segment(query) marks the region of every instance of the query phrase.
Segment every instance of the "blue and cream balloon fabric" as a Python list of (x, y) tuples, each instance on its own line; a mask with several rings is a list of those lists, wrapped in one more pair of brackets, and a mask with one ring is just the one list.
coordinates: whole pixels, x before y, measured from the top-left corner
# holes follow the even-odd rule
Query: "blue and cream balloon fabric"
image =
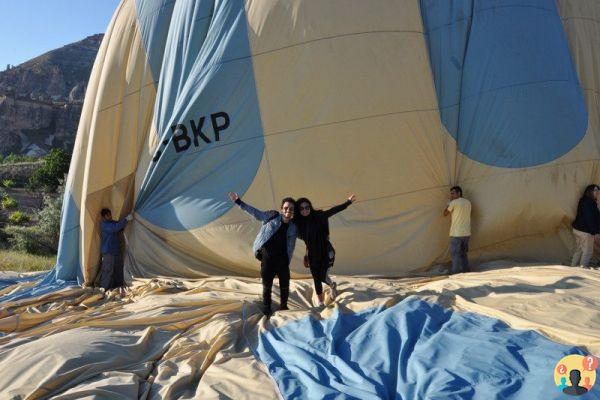
[[(128, 250), (127, 269), (131, 275), (195, 277), (219, 274), (257, 276), (258, 270), (249, 245), (258, 227), (228, 201), (226, 193), (232, 189), (258, 208), (275, 209), (283, 196), (308, 196), (318, 208), (336, 204), (354, 191), (360, 202), (331, 221), (332, 239), (339, 254), (338, 273), (396, 275), (424, 269), (447, 259), (448, 221), (440, 217), (449, 186), (459, 183), (474, 206), (471, 254), (481, 260), (503, 257), (550, 262), (566, 259), (572, 245), (569, 223), (582, 188), (598, 179), (599, 127), (598, 33), (592, 17), (600, 12), (594, 1), (558, 0), (412, 0), (354, 1), (123, 0), (116, 12), (101, 47), (90, 79), (65, 197), (60, 249), (55, 279), (91, 281), (98, 264), (98, 210), (110, 206), (114, 216), (134, 212), (135, 219), (126, 232)], [(298, 273), (303, 272), (297, 257), (291, 266)]]
[(326, 308), (317, 307), (312, 279), (292, 279), (288, 311), (276, 311), (269, 320), (262, 315), (257, 299), (261, 286), (259, 279), (238, 277), (136, 279), (123, 296), (113, 292), (108, 299), (92, 288), (76, 287), (33, 298), (4, 301), (0, 321), (0, 391), (11, 398), (46, 397), (174, 398), (295, 399), (317, 398), (362, 399), (450, 399), (563, 399), (570, 392), (584, 392), (584, 399), (600, 399), (596, 378), (600, 348), (600, 323), (598, 319), (600, 284), (597, 271), (560, 266), (514, 267), (509, 263), (475, 273), (398, 279), (379, 279), (337, 276), (339, 295), (331, 302), (326, 288)]

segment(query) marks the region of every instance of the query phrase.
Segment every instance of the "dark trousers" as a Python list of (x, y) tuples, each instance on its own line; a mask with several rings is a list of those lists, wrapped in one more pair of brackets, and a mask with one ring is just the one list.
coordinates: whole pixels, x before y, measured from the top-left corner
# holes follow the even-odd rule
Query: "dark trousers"
[(466, 236), (464, 237), (450, 237), (450, 251), (452, 258), (452, 268), (450, 272), (452, 274), (463, 272), (468, 272), (470, 271), (468, 259), (467, 255), (468, 251), (468, 247), (470, 236)]
[(124, 286), (123, 259), (122, 255), (104, 254), (103, 253), (102, 258), (100, 274), (100, 286), (106, 290)]
[(328, 279), (327, 278), (328, 266), (317, 266), (313, 267), (311, 266), (310, 270), (313, 278), (316, 293), (319, 295), (323, 293), (323, 287), (322, 283), (329, 285)]
[(262, 298), (263, 302), (264, 311), (270, 311), (272, 301), (271, 296), (272, 289), (274, 278), (277, 276), (279, 280), (280, 290), (280, 307), (286, 308), (289, 295), (290, 272), (288, 256), (283, 255), (264, 255), (261, 264), (261, 275), (263, 290)]

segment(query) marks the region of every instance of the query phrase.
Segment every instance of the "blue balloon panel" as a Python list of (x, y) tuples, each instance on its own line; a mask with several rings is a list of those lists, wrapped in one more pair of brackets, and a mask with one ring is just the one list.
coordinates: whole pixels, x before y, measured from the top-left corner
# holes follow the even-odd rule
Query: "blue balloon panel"
[(76, 204), (70, 191), (66, 191), (63, 198), (63, 207), (61, 211), (61, 216), (60, 235), (56, 268), (49, 274), (59, 280), (73, 280), (77, 279), (79, 282), (83, 282), (83, 274), (79, 259), (80, 219), (80, 211)]
[(154, 115), (160, 142), (141, 188), (135, 208), (142, 217), (156, 225), (166, 229), (182, 231), (201, 227), (220, 217), (233, 206), (225, 197), (229, 189), (244, 193), (253, 181), (262, 159), (264, 141), (249, 41), (244, 3), (239, 1), (216, 2), (212, 1), (178, 2), (173, 9), (171, 25), (164, 56)]
[[(308, 317), (271, 329), (260, 335), (256, 354), (267, 366), (285, 399), (358, 399), (362, 400), (389, 399), (557, 399), (565, 396), (554, 382), (554, 366), (564, 356), (570, 354), (584, 354), (582, 350), (572, 346), (555, 343), (535, 332), (512, 329), (499, 320), (472, 313), (453, 312), (435, 304), (410, 297), (393, 307), (370, 309), (357, 313), (336, 312), (331, 318), (320, 320)], [(589, 399), (600, 399), (600, 391), (587, 393)]]
[(155, 81), (158, 81), (160, 75), (167, 37), (171, 20), (172, 12), (176, 2), (175, 0), (135, 0), (138, 25), (141, 34), (149, 64)]
[(587, 130), (588, 116), (583, 94), (572, 61), (562, 23), (554, 1), (540, 0), (458, 0), (439, 1), (421, 0), (421, 8), (442, 121), (451, 135), (456, 139), (460, 152), (472, 159), (492, 166), (515, 168), (535, 166), (552, 161), (567, 153), (582, 140)]

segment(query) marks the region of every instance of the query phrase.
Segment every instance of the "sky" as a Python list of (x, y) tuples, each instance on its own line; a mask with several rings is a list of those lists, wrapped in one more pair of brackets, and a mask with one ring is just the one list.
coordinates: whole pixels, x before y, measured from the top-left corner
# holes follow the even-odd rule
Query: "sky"
[(4, 70), (8, 64), (17, 65), (46, 52), (80, 40), (93, 34), (105, 32), (120, 0), (0, 0), (0, 71)]

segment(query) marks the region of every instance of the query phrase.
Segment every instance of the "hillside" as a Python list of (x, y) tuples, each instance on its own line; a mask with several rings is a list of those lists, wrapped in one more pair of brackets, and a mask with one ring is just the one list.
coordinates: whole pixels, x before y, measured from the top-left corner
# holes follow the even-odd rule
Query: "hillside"
[(97, 34), (75, 43), (70, 44), (44, 54), (15, 67), (0, 72), (0, 154), (5, 155), (11, 153), (33, 155), (42, 155), (54, 147), (59, 147), (70, 153), (73, 145), (89, 76), (103, 35)]

